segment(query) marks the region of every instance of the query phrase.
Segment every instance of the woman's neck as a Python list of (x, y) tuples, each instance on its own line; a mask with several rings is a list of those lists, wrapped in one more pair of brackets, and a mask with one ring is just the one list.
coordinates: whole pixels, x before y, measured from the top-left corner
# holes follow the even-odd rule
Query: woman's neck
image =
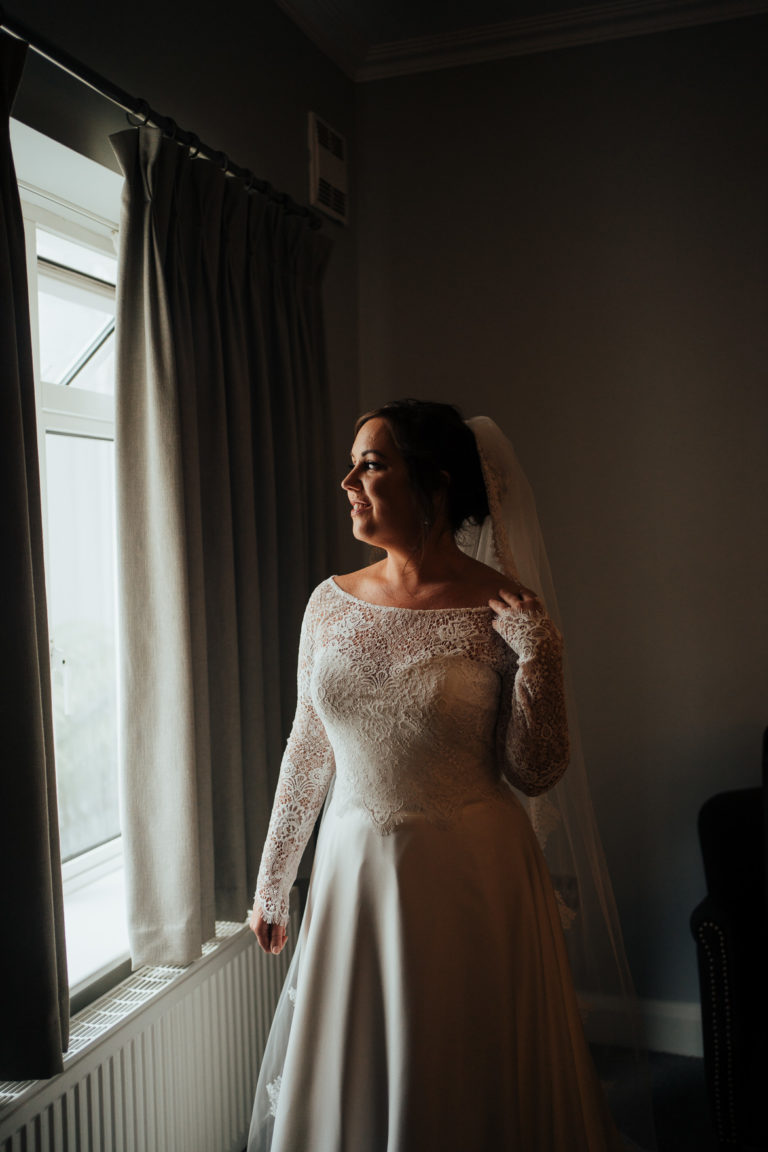
[(422, 548), (417, 551), (394, 547), (388, 548), (386, 558), (381, 562), (380, 577), (393, 597), (415, 600), (433, 594), (436, 587), (444, 586), (462, 578), (467, 568), (467, 558), (457, 546), (452, 533), (447, 529), (442, 533), (430, 535)]

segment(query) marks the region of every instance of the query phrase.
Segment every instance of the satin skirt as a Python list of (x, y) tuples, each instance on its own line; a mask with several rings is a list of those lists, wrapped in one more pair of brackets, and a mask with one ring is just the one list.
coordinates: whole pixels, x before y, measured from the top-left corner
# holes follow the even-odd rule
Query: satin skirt
[(259, 1078), (247, 1152), (617, 1152), (625, 1147), (615, 1128), (586, 1043), (555, 900), (545, 862), (524, 809), (512, 794), (465, 806), (446, 829), (412, 814), (389, 835), (379, 835), (363, 811), (338, 812), (332, 799), (323, 820), (300, 937), (275, 1016)]

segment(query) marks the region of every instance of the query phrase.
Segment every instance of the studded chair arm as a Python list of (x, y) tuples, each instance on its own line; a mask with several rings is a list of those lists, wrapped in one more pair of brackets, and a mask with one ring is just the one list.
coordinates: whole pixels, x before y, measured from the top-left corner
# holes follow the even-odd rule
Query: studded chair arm
[(701, 1000), (705, 1071), (713, 1125), (722, 1149), (768, 1148), (768, 1126), (765, 1121), (766, 1048), (765, 1044), (766, 996), (765, 973), (768, 969), (768, 943), (759, 903), (748, 916), (743, 908), (727, 907), (710, 894), (697, 906), (691, 917), (691, 930), (696, 942)]
[(738, 1146), (738, 1068), (737, 1039), (734, 1033), (734, 961), (727, 914), (711, 897), (706, 897), (696, 908), (691, 917), (691, 930), (696, 942), (702, 1015), (702, 1027), (707, 1085), (714, 1129), (722, 1146)]

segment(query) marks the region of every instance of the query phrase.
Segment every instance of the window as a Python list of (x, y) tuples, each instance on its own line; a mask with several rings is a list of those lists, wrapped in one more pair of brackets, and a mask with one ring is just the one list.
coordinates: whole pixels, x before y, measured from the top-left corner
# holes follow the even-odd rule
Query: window
[(114, 392), (114, 305), (116, 270), (115, 259), (38, 227), (36, 239), (40, 367), (41, 381), (47, 386), (70, 387), (111, 396)]
[(117, 266), (115, 247), (121, 180), (117, 175), (12, 121), (12, 139), (25, 223), (37, 408), (59, 819), (71, 994), (82, 1002), (84, 989), (106, 971), (125, 962), (128, 953), (117, 775), (118, 699), (114, 445), (115, 289)]

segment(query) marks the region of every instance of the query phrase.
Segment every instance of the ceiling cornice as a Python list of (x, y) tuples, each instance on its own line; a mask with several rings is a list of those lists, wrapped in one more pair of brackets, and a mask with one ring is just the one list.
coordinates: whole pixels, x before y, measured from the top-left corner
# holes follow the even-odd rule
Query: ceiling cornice
[(768, 0), (619, 0), (464, 29), (459, 31), (367, 45), (361, 28), (351, 20), (348, 12), (330, 0), (276, 0), (279, 6), (305, 34), (353, 80), (361, 82), (465, 65), (701, 25), (768, 13)]

